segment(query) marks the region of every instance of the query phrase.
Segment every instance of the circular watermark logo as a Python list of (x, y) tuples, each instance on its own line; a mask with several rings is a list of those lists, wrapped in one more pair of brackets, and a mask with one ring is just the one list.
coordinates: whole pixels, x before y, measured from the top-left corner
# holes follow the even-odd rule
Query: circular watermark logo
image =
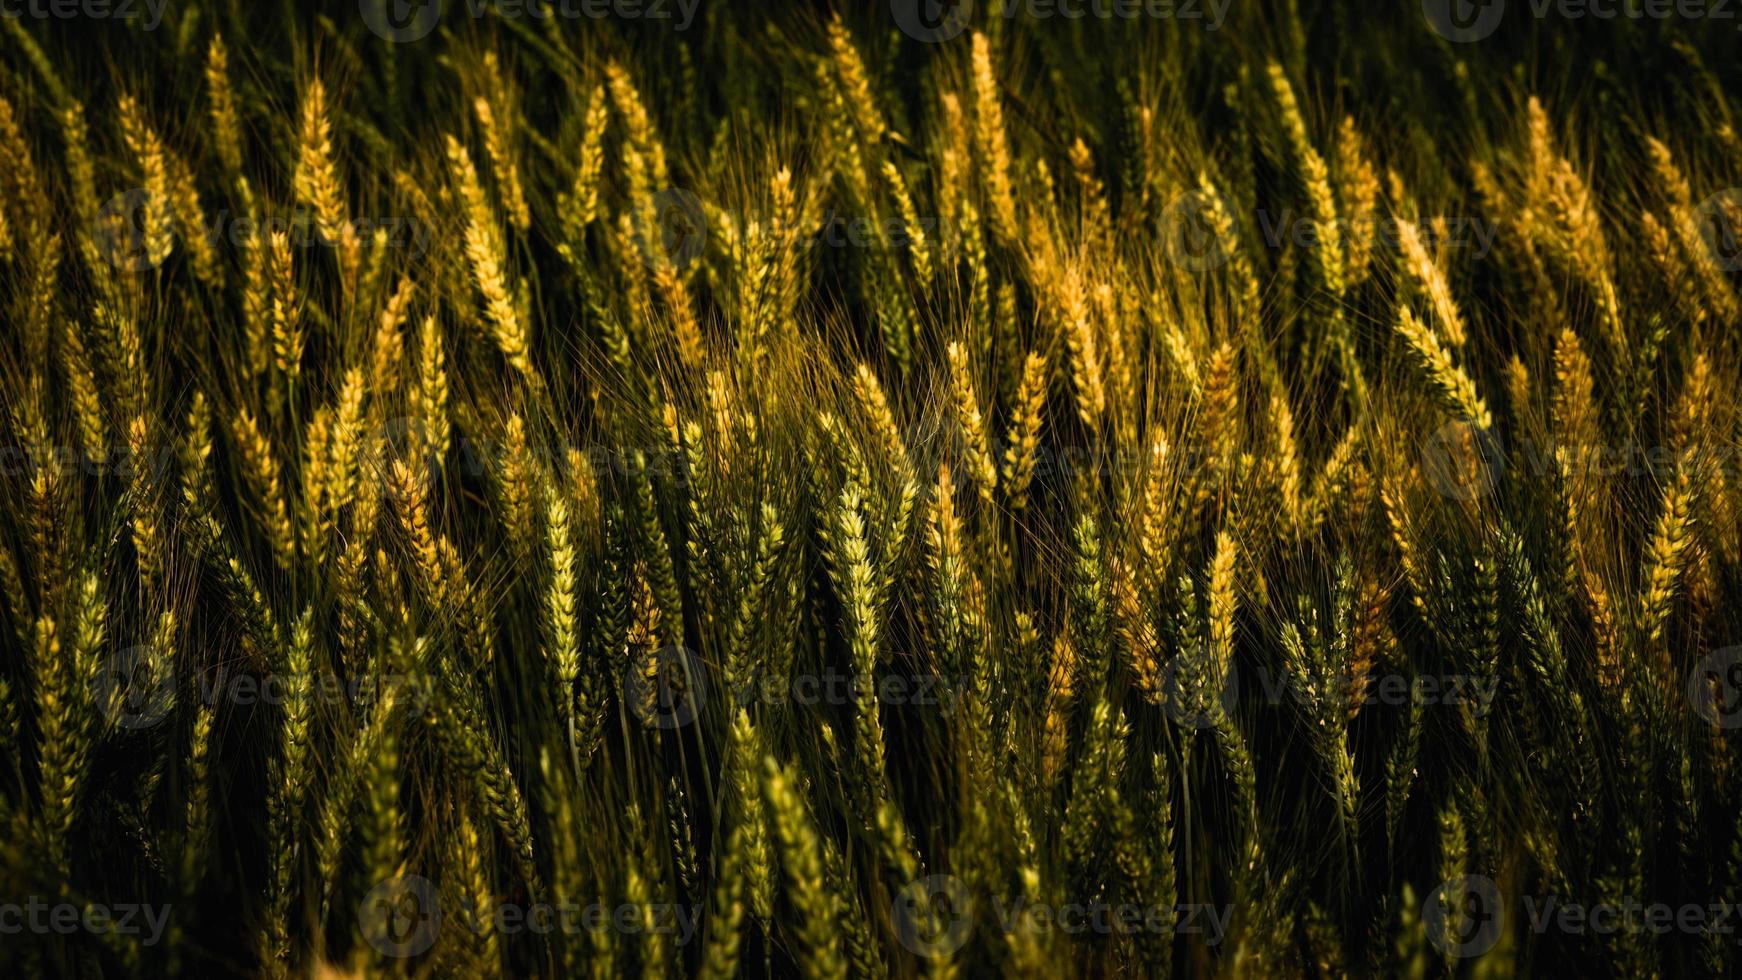
[(166, 658), (149, 645), (125, 648), (109, 658), (93, 681), (93, 691), (97, 707), (112, 724), (123, 729), (144, 729), (155, 725), (166, 717), (176, 701), (173, 668)]
[(1446, 40), (1456, 43), (1472, 43), (1490, 36), (1497, 29), (1505, 11), (1505, 0), (1423, 0), (1423, 10), (1426, 21), (1432, 30)]
[(367, 26), (378, 36), (392, 43), (414, 42), (427, 36), (434, 28), (440, 16), (440, 0), (359, 0), (360, 13)]
[(1234, 211), (1226, 195), (1216, 189), (1200, 188), (1175, 196), (1161, 216), (1161, 229), (1164, 251), (1172, 262), (1192, 271), (1205, 271), (1219, 267), (1227, 262), (1236, 244), (1222, 226), (1223, 220), (1231, 221)]
[(666, 730), (681, 728), (695, 720), (707, 699), (707, 678), (704, 664), (695, 652), (684, 646), (663, 646), (644, 658), (632, 660), (624, 679), (623, 700), (645, 727)]
[(1705, 242), (1707, 257), (1723, 271), (1732, 272), (1742, 269), (1742, 187), (1728, 187), (1713, 193), (1700, 202), (1696, 209), (1696, 218), (1701, 236)]
[(972, 11), (972, 0), (890, 0), (891, 14), (902, 33), (915, 40), (925, 43), (937, 43), (949, 40), (961, 34), (967, 27)]
[(170, 203), (167, 198), (143, 188), (134, 188), (111, 196), (99, 209), (92, 235), (99, 251), (114, 268), (137, 272), (149, 271), (161, 265), (173, 251), (174, 235)]
[(1421, 470), (1440, 494), (1450, 499), (1470, 501), (1483, 497), (1492, 492), (1504, 467), (1504, 457), (1498, 438), (1491, 429), (1484, 429), (1464, 421), (1453, 421), (1441, 426), (1423, 440), (1420, 449)]
[(1422, 917), (1429, 941), (1444, 954), (1456, 958), (1479, 957), (1494, 947), (1500, 938), (1504, 920), (1504, 912), (1497, 886), (1491, 878), (1479, 875), (1466, 875), (1443, 882), (1424, 902)]
[(1724, 647), (1714, 651), (1701, 660), (1688, 677), (1686, 691), (1690, 703), (1698, 715), (1709, 723), (1725, 729), (1742, 727), (1742, 645)]
[(359, 928), (369, 945), (384, 956), (392, 958), (413, 957), (429, 950), (435, 943), (440, 926), (441, 913), (435, 885), (426, 878), (416, 875), (400, 875), (380, 882), (367, 893), (360, 904), (358, 916)]
[(939, 874), (915, 880), (900, 890), (892, 903), (891, 917), (899, 940), (906, 949), (923, 958), (940, 958), (950, 956), (965, 944), (972, 930), (972, 906), (967, 890), (961, 881), (953, 875)]
[(1230, 716), (1236, 707), (1238, 686), (1235, 664), (1230, 661), (1221, 677), (1216, 677), (1216, 664), (1207, 644), (1199, 643), (1179, 649), (1164, 665), (1160, 681), (1164, 712), (1178, 726), (1195, 730), (1203, 730), (1213, 727), (1219, 718)]
[(707, 220), (702, 202), (692, 193), (681, 188), (667, 188), (654, 194), (647, 209), (636, 213), (634, 218), (636, 243), (646, 264), (656, 268), (663, 260), (681, 271), (701, 256), (707, 241)]

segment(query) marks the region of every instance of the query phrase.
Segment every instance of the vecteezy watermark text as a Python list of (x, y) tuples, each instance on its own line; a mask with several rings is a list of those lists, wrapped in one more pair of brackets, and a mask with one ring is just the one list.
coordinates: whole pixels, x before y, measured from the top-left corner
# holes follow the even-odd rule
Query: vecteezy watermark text
[[(541, 21), (551, 18), (568, 21), (613, 19), (628, 20), (672, 21), (675, 30), (685, 31), (693, 22), (701, 0), (460, 0), (445, 6), (449, 13), (478, 20), (491, 15), (509, 20), (531, 19)], [(421, 40), (434, 30), (444, 13), (443, 0), (359, 0), (359, 12), (373, 33), (390, 42), (403, 43)]]
[[(1536, 20), (1555, 18), (1570, 20), (1589, 18), (1601, 20), (1670, 20), (1734, 22), (1737, 14), (1732, 0), (1529, 0), (1521, 6)], [(1422, 6), (1425, 19), (1432, 30), (1447, 40), (1459, 43), (1480, 41), (1492, 35), (1505, 19), (1507, 0), (1423, 0)]]
[(53, 19), (66, 20), (83, 19), (102, 20), (139, 21), (142, 30), (152, 31), (161, 23), (167, 0), (0, 0), (0, 17), (16, 19), (27, 18), (41, 20)]
[(358, 923), (365, 940), (381, 955), (396, 958), (415, 957), (433, 948), (447, 920), (478, 936), (493, 931), (507, 936), (520, 933), (577, 935), (610, 931), (630, 935), (646, 934), (675, 937), (678, 946), (687, 945), (694, 936), (703, 910), (699, 904), (574, 902), (562, 900), (527, 904), (481, 902), (467, 896), (442, 901), (435, 884), (420, 875), (401, 875), (378, 882), (364, 897), (358, 909)]
[(23, 902), (0, 902), (0, 935), (18, 935), (23, 933), (72, 935), (81, 932), (140, 938), (141, 945), (150, 946), (160, 942), (167, 925), (171, 907), (166, 904), (138, 903), (86, 903), (82, 906), (67, 902), (51, 902), (33, 894)]
[[(1008, 20), (1023, 17), (1038, 20), (1060, 19), (1071, 20), (1168, 20), (1200, 23), (1209, 31), (1219, 30), (1233, 0), (990, 0), (990, 15)], [(890, 0), (891, 13), (901, 31), (913, 39), (927, 43), (938, 43), (957, 37), (967, 28), (973, 14), (974, 0)]]

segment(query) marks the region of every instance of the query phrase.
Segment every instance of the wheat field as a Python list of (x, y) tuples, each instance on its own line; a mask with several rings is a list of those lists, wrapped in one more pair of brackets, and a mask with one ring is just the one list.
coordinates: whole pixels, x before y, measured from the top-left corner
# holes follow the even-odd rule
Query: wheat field
[(695, 0), (252, 3), (230, 0), (7, 0), (0, 8), (0, 766), (0, 963), (25, 976), (828, 976), (1738, 976), (1742, 882), (1742, 417), (1742, 146), (1738, 35), (1719, 5), (1604, 18), (1565, 3), (1481, 7), (1284, 0), (757, 5)]

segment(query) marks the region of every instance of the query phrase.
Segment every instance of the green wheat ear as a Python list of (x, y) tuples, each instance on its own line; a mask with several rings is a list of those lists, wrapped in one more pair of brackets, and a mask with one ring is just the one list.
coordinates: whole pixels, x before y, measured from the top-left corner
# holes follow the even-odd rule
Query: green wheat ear
[(848, 975), (845, 961), (841, 958), (839, 896), (828, 888), (824, 876), (823, 844), (791, 771), (768, 755), (764, 762), (764, 790), (787, 884), (786, 897), (798, 921), (796, 928), (797, 952), (806, 975), (824, 978), (843, 978)]

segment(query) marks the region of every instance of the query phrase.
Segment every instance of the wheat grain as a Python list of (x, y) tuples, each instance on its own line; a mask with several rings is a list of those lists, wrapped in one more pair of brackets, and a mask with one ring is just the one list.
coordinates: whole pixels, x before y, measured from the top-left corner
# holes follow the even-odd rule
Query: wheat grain
[(1450, 414), (1481, 429), (1488, 429), (1492, 424), (1492, 418), (1469, 376), (1455, 364), (1450, 353), (1431, 329), (1421, 322), (1408, 307), (1400, 307), (1397, 326), (1399, 334), (1404, 338), (1440, 404)]

